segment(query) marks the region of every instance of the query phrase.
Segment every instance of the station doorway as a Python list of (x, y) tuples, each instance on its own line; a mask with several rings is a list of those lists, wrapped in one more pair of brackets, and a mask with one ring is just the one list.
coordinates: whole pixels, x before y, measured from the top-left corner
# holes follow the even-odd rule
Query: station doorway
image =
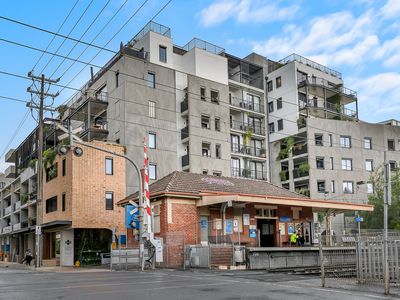
[(275, 226), (276, 220), (274, 219), (257, 219), (257, 228), (260, 235), (260, 247), (274, 247), (275, 245)]

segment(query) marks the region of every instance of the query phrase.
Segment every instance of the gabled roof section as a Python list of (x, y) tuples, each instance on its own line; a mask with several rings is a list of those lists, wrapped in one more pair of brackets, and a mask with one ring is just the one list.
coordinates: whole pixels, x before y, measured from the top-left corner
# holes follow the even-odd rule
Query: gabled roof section
[[(194, 196), (199, 196), (203, 193), (210, 192), (219, 192), (235, 194), (248, 194), (275, 197), (282, 197), (308, 199), (305, 196), (279, 187), (265, 181), (258, 180), (237, 178), (217, 176), (198, 174), (179, 171), (176, 171), (151, 184), (149, 188), (151, 197), (155, 195), (178, 193), (191, 194)], [(123, 204), (129, 201), (137, 198), (138, 193), (137, 192), (120, 201), (119, 204)]]

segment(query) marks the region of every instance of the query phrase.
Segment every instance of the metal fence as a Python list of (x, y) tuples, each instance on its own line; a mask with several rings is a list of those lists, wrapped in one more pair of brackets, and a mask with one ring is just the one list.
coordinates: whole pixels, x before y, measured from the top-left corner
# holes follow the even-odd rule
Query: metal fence
[[(364, 232), (359, 235), (347, 235), (327, 237), (321, 236), (320, 243), (321, 277), (322, 286), (342, 285), (346, 284), (355, 285), (384, 285), (384, 242), (382, 230)], [(400, 232), (394, 231), (389, 233), (388, 238), (388, 252), (389, 282), (392, 287), (400, 287)]]

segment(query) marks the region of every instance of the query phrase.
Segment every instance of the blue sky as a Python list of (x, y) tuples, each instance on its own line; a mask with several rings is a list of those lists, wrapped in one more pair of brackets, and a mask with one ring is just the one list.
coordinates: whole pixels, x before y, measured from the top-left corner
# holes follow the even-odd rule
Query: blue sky
[[(341, 72), (346, 86), (358, 92), (360, 116), (365, 121), (376, 122), (392, 118), (400, 118), (400, 0), (322, 0), (276, 1), (247, 0), (173, 0), (155, 20), (171, 28), (175, 45), (183, 45), (193, 37), (198, 37), (225, 48), (230, 53), (242, 57), (254, 51), (273, 59), (280, 59), (292, 53), (300, 54)], [(67, 36), (87, 7), (86, 12), (69, 36), (79, 38), (84, 34), (82, 40), (91, 42), (122, 4), (123, 6), (118, 14), (93, 43), (103, 47), (144, 1), (124, 0), (79, 0), (60, 32)], [(11, 18), (54, 31), (58, 30), (64, 19), (77, 0), (53, 1), (20, 1), (0, 1), (0, 15)], [(21, 103), (0, 99), (0, 156), (11, 141), (11, 147), (18, 145), (35, 126), (35, 122), (31, 115), (27, 117), (13, 139), (12, 138), (28, 109)], [(0, 41), (0, 71), (26, 75), (38, 61), (40, 53)], [(45, 49), (52, 39), (51, 35), (0, 20), (0, 38)], [(117, 50), (120, 43), (129, 41), (167, 1), (148, 0), (137, 14), (106, 47)], [(0, 74), (0, 95), (29, 100), (30, 96), (26, 91), (29, 81)], [(72, 64), (67, 60), (56, 70), (63, 59), (44, 55), (35, 68), (37, 74), (47, 65), (43, 72), (47, 76), (59, 77)], [(76, 63), (62, 77), (60, 83), (79, 89), (88, 78), (90, 71), (86, 68), (79, 74), (84, 65)], [(86, 47), (67, 40), (61, 47), (63, 39), (57, 37), (48, 49), (66, 55), (72, 50), (68, 57), (77, 58)], [(104, 64), (113, 54), (102, 51), (91, 63), (98, 65)], [(80, 60), (89, 61), (98, 53), (98, 49), (90, 48), (81, 55)], [(72, 90), (64, 89), (53, 105), (61, 104), (72, 94)], [(0, 172), (5, 168), (4, 158), (0, 157)], [(61, 88), (52, 87), (49, 91), (54, 93)], [(102, 9), (98, 19), (89, 27), (92, 22)]]

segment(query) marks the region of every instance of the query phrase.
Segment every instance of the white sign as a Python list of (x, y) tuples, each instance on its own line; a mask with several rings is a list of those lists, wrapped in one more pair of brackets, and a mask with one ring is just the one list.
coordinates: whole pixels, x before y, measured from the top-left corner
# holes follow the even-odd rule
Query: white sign
[(243, 225), (247, 226), (250, 225), (250, 215), (248, 214), (243, 214)]
[(233, 230), (234, 232), (238, 232), (239, 230), (239, 220), (235, 219), (233, 221)]
[(41, 235), (42, 234), (41, 230), (41, 226), (37, 225), (35, 229), (35, 234), (37, 235)]
[(155, 248), (155, 256), (156, 262), (163, 262), (163, 242), (162, 238), (156, 238), (153, 240)]

